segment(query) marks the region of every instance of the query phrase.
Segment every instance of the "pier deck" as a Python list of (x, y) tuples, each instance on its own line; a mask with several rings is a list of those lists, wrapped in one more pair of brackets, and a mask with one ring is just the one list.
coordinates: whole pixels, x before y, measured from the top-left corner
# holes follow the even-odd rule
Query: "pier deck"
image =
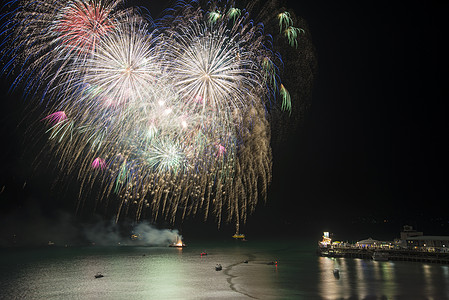
[(437, 252), (423, 251), (408, 249), (380, 249), (348, 247), (334, 247), (332, 248), (318, 248), (317, 254), (321, 256), (332, 257), (358, 258), (367, 259), (372, 259), (374, 252), (378, 252), (385, 253), (389, 260), (394, 261), (407, 261), (424, 262), (444, 264), (449, 264), (449, 252)]

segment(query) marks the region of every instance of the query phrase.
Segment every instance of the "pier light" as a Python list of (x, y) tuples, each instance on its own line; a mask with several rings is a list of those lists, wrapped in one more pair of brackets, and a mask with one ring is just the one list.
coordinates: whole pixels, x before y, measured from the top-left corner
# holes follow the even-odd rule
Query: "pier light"
[(330, 232), (324, 232), (323, 235), (322, 241), (320, 241), (320, 245), (323, 247), (326, 247), (332, 243), (332, 239), (328, 236), (330, 236), (329, 233)]

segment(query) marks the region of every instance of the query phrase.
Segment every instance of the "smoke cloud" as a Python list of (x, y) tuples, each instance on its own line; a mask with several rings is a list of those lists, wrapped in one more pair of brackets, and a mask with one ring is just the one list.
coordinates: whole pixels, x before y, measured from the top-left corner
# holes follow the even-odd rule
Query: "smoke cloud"
[(126, 245), (131, 246), (137, 245), (142, 246), (166, 246), (177, 241), (178, 237), (181, 238), (177, 230), (160, 229), (145, 221), (137, 223), (121, 220), (118, 224), (113, 220), (105, 220), (99, 216), (92, 217), (89, 222), (82, 222), (72, 214), (60, 210), (49, 213), (43, 209), (38, 205), (38, 201), (30, 201), (18, 210), (9, 212), (9, 215), (0, 215), (0, 247), (6, 247), (17, 246), (21, 247), (36, 246), (46, 246), (50, 244), (56, 246), (83, 246), (87, 245), (108, 246)]
[(150, 246), (161, 246), (176, 242), (178, 238), (182, 239), (177, 230), (158, 229), (145, 222), (142, 222), (136, 226), (134, 233), (139, 237), (141, 242), (145, 245)]
[(172, 243), (176, 242), (177, 238), (180, 237), (177, 230), (159, 229), (145, 221), (132, 226), (114, 223), (116, 222), (112, 220), (109, 222), (98, 222), (92, 225), (84, 227), (84, 235), (92, 244), (103, 246), (126, 245), (157, 246), (166, 246)]

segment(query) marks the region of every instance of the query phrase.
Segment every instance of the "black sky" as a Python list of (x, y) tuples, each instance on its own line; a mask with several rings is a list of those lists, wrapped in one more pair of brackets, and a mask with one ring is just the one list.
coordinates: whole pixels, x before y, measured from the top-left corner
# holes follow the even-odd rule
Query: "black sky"
[[(366, 225), (386, 220), (395, 226), (408, 222), (425, 229), (436, 230), (435, 224), (442, 227), (440, 231), (448, 235), (449, 208), (447, 190), (447, 124), (445, 102), (448, 98), (448, 83), (445, 32), (447, 5), (424, 1), (410, 1), (401, 5), (383, 1), (351, 1), (343, 3), (336, 1), (291, 1), (286, 4), (308, 23), (318, 60), (318, 72), (310, 105), (298, 129), (291, 134), (281, 147), (275, 147), (273, 154), (273, 180), (267, 205), (261, 205), (249, 219), (248, 231), (290, 230), (304, 232), (337, 228), (345, 230), (357, 223)], [(17, 95), (7, 94), (8, 80), (2, 76), (1, 132), (2, 136), (1, 185), (18, 189), (27, 181), (27, 191), (6, 193), (1, 197), (3, 214), (7, 214), (28, 201), (38, 201), (69, 210), (74, 208), (71, 198), (57, 193), (47, 194), (52, 188), (53, 171), (28, 169), (32, 154), (27, 146), (28, 137), (24, 134), (24, 101)], [(150, 11), (161, 9), (148, 5)]]
[[(446, 122), (444, 101), (447, 97), (447, 61), (442, 30), (447, 18), (441, 13), (448, 8), (431, 2), (411, 1), (401, 5), (380, 1), (351, 2), (326, 1), (308, 2), (302, 1), (295, 4), (297, 13), (307, 20), (317, 52), (319, 69), (310, 110), (306, 113), (303, 127), (295, 137), (282, 159), (275, 162), (275, 187), (271, 192), (282, 195), (286, 208), (301, 203), (295, 211), (299, 218), (309, 218), (324, 223), (337, 223), (342, 220), (366, 217), (371, 220), (393, 219), (399, 222), (411, 222), (422, 226), (439, 217), (448, 218), (447, 187), (445, 174), (447, 169)], [(288, 177), (278, 178), (286, 170), (293, 170)]]

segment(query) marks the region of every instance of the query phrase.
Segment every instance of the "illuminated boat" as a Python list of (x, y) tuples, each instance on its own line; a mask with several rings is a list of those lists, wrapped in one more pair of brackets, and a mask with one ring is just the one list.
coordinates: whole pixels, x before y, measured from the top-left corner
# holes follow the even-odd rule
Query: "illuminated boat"
[(244, 240), (245, 238), (245, 234), (243, 234), (236, 232), (232, 237), (235, 239), (240, 239)]
[(239, 223), (237, 220), (236, 227), (236, 232), (232, 237), (235, 239), (240, 239), (244, 241), (246, 241), (245, 236), (244, 234), (240, 233), (239, 234), (240, 229), (239, 227)]
[(178, 235), (177, 240), (176, 242), (169, 245), (169, 247), (173, 247), (180, 248), (186, 247), (186, 246), (179, 237)]

